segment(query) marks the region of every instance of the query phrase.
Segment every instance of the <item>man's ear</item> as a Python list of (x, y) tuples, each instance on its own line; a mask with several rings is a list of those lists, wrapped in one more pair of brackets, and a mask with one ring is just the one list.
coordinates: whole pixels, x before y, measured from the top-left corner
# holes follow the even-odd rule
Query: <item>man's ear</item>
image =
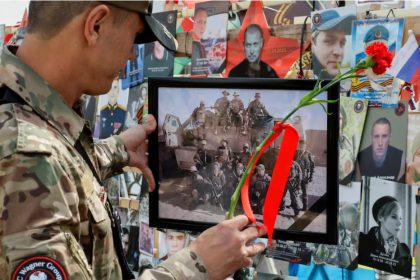
[(103, 32), (104, 24), (106, 21), (111, 19), (111, 12), (108, 6), (102, 4), (97, 6), (96, 6), (91, 10), (87, 14), (84, 27), (84, 35), (87, 42), (89, 46), (94, 45), (97, 41), (100, 35)]

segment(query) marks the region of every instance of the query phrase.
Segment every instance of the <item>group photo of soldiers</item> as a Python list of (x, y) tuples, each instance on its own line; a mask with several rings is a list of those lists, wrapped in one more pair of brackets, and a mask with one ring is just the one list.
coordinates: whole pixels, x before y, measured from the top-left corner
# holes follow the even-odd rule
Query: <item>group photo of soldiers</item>
[[(300, 98), (299, 91), (288, 93), (271, 90), (231, 89), (190, 89), (166, 88), (161, 90), (159, 100), (158, 125), (160, 186), (159, 193), (159, 214), (160, 218), (182, 219), (194, 221), (217, 222), (222, 220), (229, 207), (231, 198), (256, 147), (260, 144), (276, 122), (281, 121), (294, 105), (290, 100), (282, 103), (282, 98)], [(282, 205), (279, 211), (279, 219), (285, 219), (287, 227), (292, 225), (326, 190), (326, 116), (322, 108), (311, 107), (289, 120), (297, 129), (300, 135), (299, 145), (290, 173)], [(262, 217), (264, 204), (281, 140), (276, 140), (262, 156), (251, 176), (250, 185), (250, 204), (257, 218)], [(326, 222), (318, 217), (320, 227), (325, 226)], [(310, 148), (307, 139), (311, 136)], [(239, 205), (237, 212), (243, 211)]]

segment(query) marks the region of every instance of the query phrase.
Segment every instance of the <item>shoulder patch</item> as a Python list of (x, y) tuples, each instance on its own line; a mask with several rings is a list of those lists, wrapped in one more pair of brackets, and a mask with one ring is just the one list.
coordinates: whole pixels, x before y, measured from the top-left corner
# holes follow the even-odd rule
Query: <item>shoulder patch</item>
[(44, 256), (34, 256), (20, 263), (13, 273), (11, 280), (25, 279), (32, 280), (67, 280), (67, 276), (64, 269), (61, 264), (57, 261), (51, 258)]

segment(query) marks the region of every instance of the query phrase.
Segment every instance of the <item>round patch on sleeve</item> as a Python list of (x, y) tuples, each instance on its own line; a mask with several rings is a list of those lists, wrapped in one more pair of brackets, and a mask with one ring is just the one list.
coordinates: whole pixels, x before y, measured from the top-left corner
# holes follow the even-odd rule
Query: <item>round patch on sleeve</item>
[(14, 280), (67, 280), (66, 274), (62, 266), (55, 260), (48, 257), (42, 256), (35, 256), (37, 257), (32, 257), (24, 261), (16, 268), (11, 279)]

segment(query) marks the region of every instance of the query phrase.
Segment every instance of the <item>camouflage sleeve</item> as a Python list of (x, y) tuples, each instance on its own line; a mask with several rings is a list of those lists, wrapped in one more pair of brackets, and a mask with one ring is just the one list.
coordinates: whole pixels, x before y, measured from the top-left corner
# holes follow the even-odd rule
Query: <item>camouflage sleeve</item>
[(127, 164), (129, 157), (123, 142), (119, 136), (115, 135), (106, 139), (101, 140), (95, 143), (95, 151), (98, 161), (101, 179), (104, 180), (110, 177), (121, 174), (123, 172), (122, 169)]
[[(19, 270), (23, 271), (30, 270), (31, 264), (25, 264), (33, 260), (37, 261), (32, 267), (43, 263), (41, 258), (48, 258), (52, 260), (48, 267), (62, 268), (68, 280), (85, 279), (91, 279), (92, 273), (82, 249), (73, 234), (66, 225), (74, 224), (78, 222), (79, 217), (77, 188), (66, 161), (60, 161), (56, 156), (46, 153), (15, 153), (0, 160), (0, 263), (1, 279), (8, 279), (13, 272)], [(24, 276), (16, 279), (26, 279)]]
[(141, 276), (140, 276), (139, 280), (153, 280), (157, 279), (162, 280), (185, 280), (189, 279), (194, 280), (205, 280), (209, 279), (207, 272), (205, 268), (202, 263), (202, 261), (195, 253), (191, 251), (187, 248), (184, 248), (176, 254), (161, 264), (157, 267), (153, 269), (145, 270)]

